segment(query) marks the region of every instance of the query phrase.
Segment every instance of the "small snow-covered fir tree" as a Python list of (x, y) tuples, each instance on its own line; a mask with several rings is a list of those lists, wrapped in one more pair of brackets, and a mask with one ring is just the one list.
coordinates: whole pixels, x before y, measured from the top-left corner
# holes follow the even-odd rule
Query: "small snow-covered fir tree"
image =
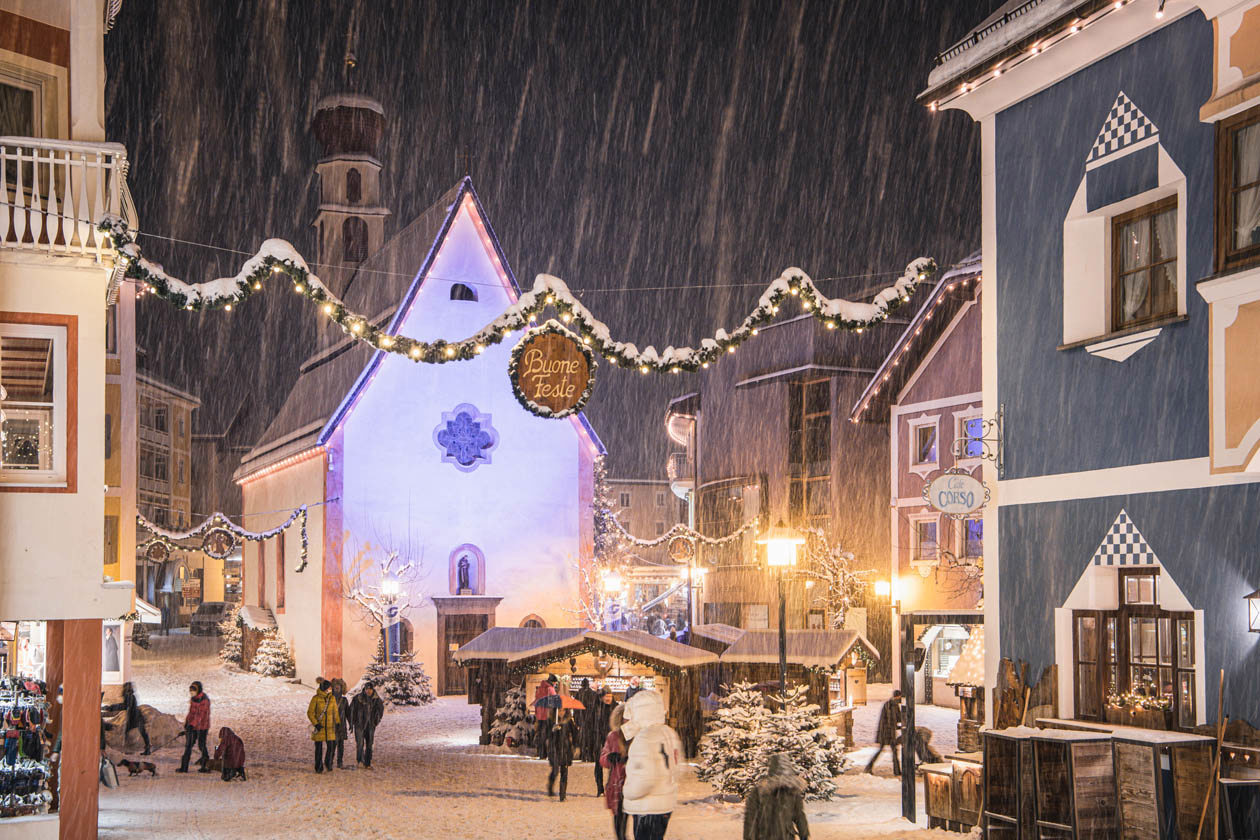
[(385, 663), (383, 639), (379, 639), (373, 662), (368, 667), (363, 676), (350, 693), (358, 693), (366, 682), (371, 682), (386, 703), (392, 705), (419, 706), (434, 702), (430, 679), (424, 670), (423, 664), (413, 660), (414, 654), (408, 651), (395, 653), (398, 661)]
[(762, 730), (769, 711), (765, 707), (762, 695), (750, 682), (739, 682), (729, 687), (716, 712), (716, 719), (700, 743), (697, 777), (712, 784), (718, 793), (735, 795), (743, 798), (760, 777)]
[(295, 664), (283, 635), (276, 629), (265, 634), (256, 651), (253, 658), (251, 668), (252, 672), (267, 676), (292, 676), (295, 671)]
[(527, 707), (524, 686), (510, 688), (505, 694), (503, 704), (497, 709), (490, 730), (491, 740), (494, 745), (527, 746), (534, 732), (534, 720)]
[(218, 626), (221, 640), (219, 659), (225, 663), (233, 663), (238, 665), (242, 664), (242, 629), (240, 617), (240, 605), (232, 604), (224, 611), (224, 615)]
[(835, 792), (834, 775), (845, 767), (847, 761), (843, 753), (843, 740), (822, 727), (817, 705), (806, 703), (806, 689), (802, 686), (790, 687), (780, 707), (764, 718), (759, 738), (757, 764), (757, 779), (765, 775), (770, 755), (785, 752), (793, 768), (806, 784), (805, 795), (806, 799), (829, 799)]

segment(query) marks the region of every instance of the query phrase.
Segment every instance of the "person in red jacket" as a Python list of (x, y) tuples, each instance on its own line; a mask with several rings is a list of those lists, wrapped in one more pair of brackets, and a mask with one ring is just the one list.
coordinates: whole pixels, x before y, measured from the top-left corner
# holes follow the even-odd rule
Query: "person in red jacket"
[(194, 745), (199, 746), (201, 757), (199, 761), (199, 772), (211, 772), (208, 765), (210, 756), (205, 745), (210, 724), (210, 699), (204, 692), (202, 684), (198, 681), (194, 681), (189, 686), (190, 702), (184, 726), (185, 748), (180, 766), (175, 772), (187, 773)]
[(222, 761), (222, 781), (230, 781), (238, 774), (243, 781), (247, 781), (246, 773), (244, 768), (245, 754), (242, 740), (229, 727), (221, 727), (219, 734), (219, 741), (213, 757)]
[(604, 788), (605, 806), (612, 812), (614, 831), (616, 840), (626, 840), (626, 831), (628, 818), (622, 807), (622, 791), (626, 776), (625, 766), (628, 744), (620, 729), (624, 721), (625, 704), (620, 704), (611, 712), (609, 720), (610, 730), (603, 745), (599, 758), (599, 764), (609, 770), (609, 776)]
[(553, 674), (539, 684), (536, 688), (534, 700), (534, 711), (536, 722), (535, 743), (538, 759), (548, 759), (547, 749), (548, 735), (550, 731), (547, 725), (549, 712), (547, 708), (538, 706), (538, 702), (544, 698), (557, 693), (556, 687), (557, 677)]

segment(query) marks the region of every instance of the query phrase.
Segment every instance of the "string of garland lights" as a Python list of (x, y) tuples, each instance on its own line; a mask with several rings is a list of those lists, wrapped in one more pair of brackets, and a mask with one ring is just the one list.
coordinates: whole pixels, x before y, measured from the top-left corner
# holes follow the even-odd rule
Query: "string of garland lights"
[(609, 328), (592, 314), (557, 277), (540, 273), (531, 289), (474, 335), (464, 339), (426, 342), (389, 332), (363, 314), (352, 311), (320, 282), (294, 247), (281, 239), (268, 239), (234, 276), (192, 285), (168, 275), (161, 265), (144, 258), (134, 236), (120, 217), (107, 214), (99, 228), (111, 237), (112, 247), (126, 277), (138, 283), (142, 294), (152, 294), (189, 311), (220, 309), (229, 311), (262, 289), (264, 281), (276, 276), (286, 276), (295, 292), (312, 301), (349, 336), (377, 348), (421, 362), (437, 364), (472, 359), (517, 331), (530, 327), (549, 306), (589, 346), (615, 365), (639, 369), (643, 374), (704, 370), (759, 332), (759, 328), (774, 319), (786, 299), (793, 298), (828, 329), (845, 329), (858, 333), (881, 322), (938, 269), (934, 260), (922, 257), (913, 260), (895, 282), (878, 292), (868, 304), (825, 296), (802, 269), (789, 268), (767, 286), (754, 309), (734, 330), (719, 329), (696, 348), (670, 346), (660, 353), (651, 345), (640, 351), (634, 344), (613, 340)]
[(599, 658), (616, 659), (623, 663), (649, 667), (662, 674), (675, 675), (682, 671), (681, 667), (663, 660), (637, 655), (622, 649), (611, 651), (599, 646), (596, 641), (584, 641), (560, 650), (523, 660), (508, 667), (509, 674), (535, 673), (553, 664), (560, 663), (587, 653), (593, 653)]
[(154, 535), (151, 539), (141, 544), (138, 548), (142, 553), (155, 544), (164, 546), (168, 549), (190, 550), (180, 543), (200, 538), (203, 542), (192, 550), (200, 550), (221, 558), (231, 552), (209, 546), (210, 536), (218, 532), (229, 535), (234, 538), (257, 542), (276, 537), (296, 522), (300, 527), (300, 548), (299, 563), (294, 572), (303, 572), (308, 563), (307, 505), (302, 505), (294, 510), (287, 520), (281, 524), (265, 531), (250, 531), (230, 521), (226, 515), (216, 512), (191, 529), (181, 532), (170, 531), (150, 521), (140, 514), (136, 516), (137, 524)]
[(638, 538), (629, 533), (614, 515), (610, 519), (623, 536), (634, 546), (642, 548), (656, 547), (667, 543), (675, 537), (682, 536), (707, 546), (719, 546), (731, 543), (757, 527), (759, 519), (755, 518), (727, 536), (716, 538), (710, 538), (682, 523), (678, 523), (661, 536), (650, 540)]

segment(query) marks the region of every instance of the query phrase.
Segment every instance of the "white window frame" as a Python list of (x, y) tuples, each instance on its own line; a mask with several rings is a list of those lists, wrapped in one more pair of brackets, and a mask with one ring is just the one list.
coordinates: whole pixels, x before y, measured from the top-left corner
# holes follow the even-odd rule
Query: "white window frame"
[[(954, 435), (951, 451), (956, 465), (970, 470), (980, 465), (983, 460), (982, 456), (972, 456), (954, 454), (959, 451), (959, 446), (966, 438), (965, 424), (969, 421), (983, 418), (983, 411), (981, 406), (970, 405), (966, 408), (952, 413), (954, 420)], [(938, 442), (938, 457), (939, 455), (939, 440)], [(965, 449), (960, 450), (965, 454)]]
[(664, 507), (666, 504), (666, 493), (663, 491), (657, 491), (656, 496), (656, 505), (659, 507)]
[(953, 525), (956, 535), (954, 542), (956, 547), (955, 556), (959, 564), (972, 559), (982, 559), (983, 555), (983, 547), (979, 558), (971, 558), (965, 554), (966, 544), (966, 523), (971, 520), (978, 520), (983, 523), (984, 518), (981, 512), (976, 512), (975, 514), (966, 516), (962, 519), (957, 520), (953, 520)]
[[(51, 339), (53, 348), (52, 468), (48, 470), (24, 470), (0, 468), (0, 485), (7, 487), (68, 487), (67, 460), (67, 353), (68, 331), (65, 325), (28, 324), (0, 322), (0, 335), (25, 338)], [(17, 400), (5, 400), (4, 405), (7, 414), (22, 410)]]
[(619, 506), (622, 508), (629, 508), (631, 505), (631, 494), (625, 491), (619, 492)]
[[(925, 512), (916, 514), (912, 514), (907, 517), (910, 527), (910, 552), (909, 565), (914, 569), (939, 567), (940, 563), (942, 536), (942, 527), (941, 516), (939, 512)], [(920, 560), (919, 523), (931, 522), (936, 525), (937, 533), (935, 558), (931, 560)]]
[[(941, 438), (939, 425), (940, 415), (922, 415), (908, 420), (908, 470), (924, 478), (929, 474), (940, 469), (941, 449)], [(933, 427), (936, 433), (935, 460), (930, 462), (916, 463), (915, 459), (917, 452), (917, 430), (927, 427)]]

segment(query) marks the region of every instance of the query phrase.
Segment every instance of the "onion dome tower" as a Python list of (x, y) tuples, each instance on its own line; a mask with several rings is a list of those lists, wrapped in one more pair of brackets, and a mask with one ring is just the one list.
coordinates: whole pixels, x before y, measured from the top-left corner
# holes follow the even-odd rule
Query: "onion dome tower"
[(316, 168), (320, 182), (320, 204), (313, 225), (317, 231), (319, 275), (335, 294), (342, 295), (355, 269), (383, 246), (385, 234), (385, 223), (390, 211), (380, 201), (380, 173), (382, 166), (376, 155), (384, 127), (384, 109), (378, 101), (360, 94), (342, 93), (325, 97), (318, 102), (311, 125), (312, 132), (324, 150)]

